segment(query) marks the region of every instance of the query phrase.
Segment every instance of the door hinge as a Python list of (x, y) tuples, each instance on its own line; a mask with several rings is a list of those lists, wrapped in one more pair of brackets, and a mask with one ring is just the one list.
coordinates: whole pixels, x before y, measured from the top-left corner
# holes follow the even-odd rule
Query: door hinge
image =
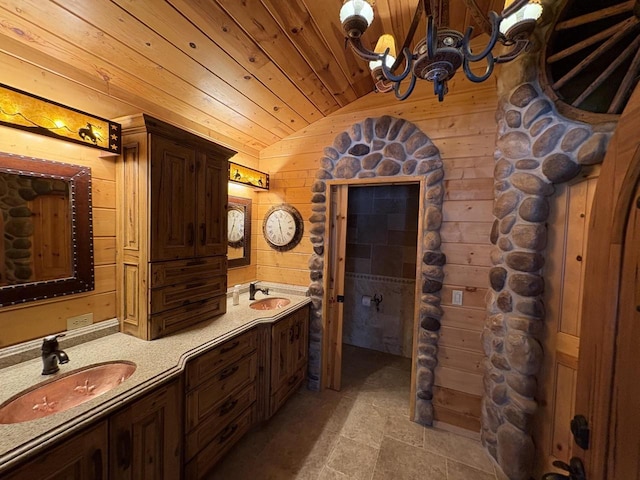
[(344, 303), (345, 298), (344, 295), (337, 295), (337, 302), (340, 303)]
[(574, 438), (575, 443), (584, 450), (589, 450), (590, 432), (587, 418), (582, 415), (576, 415), (571, 421), (570, 426), (571, 432)]

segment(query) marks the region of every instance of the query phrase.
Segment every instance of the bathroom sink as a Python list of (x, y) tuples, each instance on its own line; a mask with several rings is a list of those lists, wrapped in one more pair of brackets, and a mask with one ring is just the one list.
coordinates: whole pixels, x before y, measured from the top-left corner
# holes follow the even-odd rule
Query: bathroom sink
[(18, 423), (41, 418), (70, 409), (107, 392), (118, 386), (130, 377), (136, 369), (136, 365), (130, 362), (120, 361), (97, 364), (76, 370), (54, 379), (37, 385), (24, 391), (10, 399), (0, 406), (0, 424), (7, 424)]
[(275, 297), (273, 298), (266, 298), (259, 300), (255, 301), (249, 305), (251, 309), (260, 310), (270, 310), (282, 308), (286, 306), (290, 303), (290, 299), (284, 298)]

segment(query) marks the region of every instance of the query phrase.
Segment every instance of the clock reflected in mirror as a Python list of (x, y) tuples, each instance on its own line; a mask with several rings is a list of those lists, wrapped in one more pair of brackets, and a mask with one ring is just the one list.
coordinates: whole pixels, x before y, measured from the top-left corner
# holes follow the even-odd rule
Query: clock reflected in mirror
[(271, 207), (265, 216), (263, 223), (263, 234), (266, 241), (269, 246), (274, 249), (281, 252), (290, 250), (300, 243), (304, 229), (304, 224), (301, 216), (298, 210), (290, 204), (282, 204)]
[(251, 199), (229, 196), (228, 199), (227, 222), (227, 242), (228, 246), (227, 250), (228, 268), (240, 267), (250, 265), (251, 246)]

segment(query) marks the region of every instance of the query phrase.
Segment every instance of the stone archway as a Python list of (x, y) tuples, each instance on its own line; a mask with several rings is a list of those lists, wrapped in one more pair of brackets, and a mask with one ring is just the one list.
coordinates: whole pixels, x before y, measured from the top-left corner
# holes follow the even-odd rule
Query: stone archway
[(422, 261), (419, 266), (422, 280), (420, 303), (420, 325), (417, 341), (417, 351), (413, 353), (416, 371), (416, 406), (414, 417), (417, 422), (427, 425), (433, 424), (433, 410), (432, 406), (434, 371), (437, 364), (437, 351), (441, 318), (444, 313), (440, 306), (440, 292), (444, 275), (443, 267), (446, 261), (445, 255), (440, 251), (440, 229), (442, 221), (443, 183), (444, 171), (438, 148), (433, 143), (416, 125), (403, 119), (385, 116), (377, 118), (368, 118), (336, 136), (332, 146), (326, 148), (312, 188), (312, 209), (310, 237), (314, 252), (309, 262), (311, 284), (309, 289), (312, 299), (312, 313), (310, 327), (309, 366), (309, 388), (320, 389), (324, 281), (323, 274), (325, 247), (325, 226), (327, 207), (326, 182), (333, 179), (365, 179), (378, 177), (415, 176), (424, 177), (422, 220), (422, 242), (417, 243)]

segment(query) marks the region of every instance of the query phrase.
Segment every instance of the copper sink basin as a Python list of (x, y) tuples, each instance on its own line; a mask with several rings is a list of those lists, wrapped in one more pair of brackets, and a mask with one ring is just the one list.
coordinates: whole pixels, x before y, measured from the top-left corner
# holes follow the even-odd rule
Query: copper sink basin
[(109, 391), (118, 386), (131, 376), (136, 369), (136, 365), (130, 362), (120, 361), (97, 364), (76, 370), (52, 380), (37, 385), (11, 398), (0, 406), (0, 424), (8, 424), (24, 422), (41, 418), (70, 409)]
[(286, 306), (290, 303), (290, 299), (275, 297), (273, 298), (266, 298), (259, 300), (255, 301), (249, 305), (251, 309), (260, 310), (270, 310), (282, 308)]

